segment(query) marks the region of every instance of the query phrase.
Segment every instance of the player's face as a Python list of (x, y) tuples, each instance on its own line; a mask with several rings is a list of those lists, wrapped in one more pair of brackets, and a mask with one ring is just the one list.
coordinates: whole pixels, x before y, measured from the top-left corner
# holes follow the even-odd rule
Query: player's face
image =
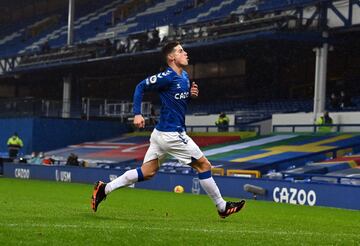
[(178, 66), (183, 67), (188, 65), (189, 58), (188, 57), (187, 52), (183, 49), (181, 45), (179, 45), (175, 47), (173, 52), (172, 53), (174, 60), (174, 61)]

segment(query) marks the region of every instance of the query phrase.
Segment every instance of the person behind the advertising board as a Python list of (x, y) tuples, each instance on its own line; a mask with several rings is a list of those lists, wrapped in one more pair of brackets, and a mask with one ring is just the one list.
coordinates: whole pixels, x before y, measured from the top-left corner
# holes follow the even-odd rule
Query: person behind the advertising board
[(17, 157), (19, 151), (23, 146), (23, 142), (21, 138), (20, 138), (16, 132), (8, 139), (7, 143), (8, 149), (8, 154), (11, 159), (12, 157), (12, 159)]

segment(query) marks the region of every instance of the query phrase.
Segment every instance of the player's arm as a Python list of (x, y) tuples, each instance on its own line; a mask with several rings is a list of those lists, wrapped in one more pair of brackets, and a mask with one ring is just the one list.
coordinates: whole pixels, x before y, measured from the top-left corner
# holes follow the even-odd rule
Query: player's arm
[(141, 114), (141, 104), (142, 100), (146, 85), (144, 82), (145, 81), (141, 81), (136, 87), (133, 98), (133, 111), (134, 117), (133, 124), (138, 128), (144, 128), (145, 126), (145, 121), (142, 115)]
[(197, 98), (199, 94), (199, 92), (198, 85), (194, 82), (193, 81), (190, 89), (190, 92), (191, 98)]
[(170, 81), (169, 76), (170, 74), (166, 72), (162, 73), (160, 73), (156, 75), (151, 76), (146, 79), (142, 81), (137, 85), (134, 93), (133, 102), (134, 125), (138, 128), (144, 128), (145, 126), (145, 121), (142, 115), (141, 108), (141, 106), (143, 95), (145, 91), (154, 90), (158, 90), (165, 87), (169, 84)]

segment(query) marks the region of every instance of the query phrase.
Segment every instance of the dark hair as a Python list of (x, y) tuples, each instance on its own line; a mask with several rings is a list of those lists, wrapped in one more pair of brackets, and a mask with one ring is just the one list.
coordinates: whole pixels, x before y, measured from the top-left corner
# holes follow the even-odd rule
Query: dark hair
[(176, 46), (180, 45), (180, 42), (176, 41), (174, 41), (167, 43), (164, 47), (163, 45), (162, 52), (162, 56), (165, 62), (167, 62), (167, 57), (173, 50)]

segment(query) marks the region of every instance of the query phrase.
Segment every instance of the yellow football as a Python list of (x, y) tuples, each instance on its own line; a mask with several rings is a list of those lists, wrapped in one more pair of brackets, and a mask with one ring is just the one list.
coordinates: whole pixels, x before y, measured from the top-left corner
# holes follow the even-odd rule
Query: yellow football
[(183, 186), (179, 185), (178, 185), (174, 187), (174, 192), (177, 193), (183, 193), (184, 191), (184, 190)]

